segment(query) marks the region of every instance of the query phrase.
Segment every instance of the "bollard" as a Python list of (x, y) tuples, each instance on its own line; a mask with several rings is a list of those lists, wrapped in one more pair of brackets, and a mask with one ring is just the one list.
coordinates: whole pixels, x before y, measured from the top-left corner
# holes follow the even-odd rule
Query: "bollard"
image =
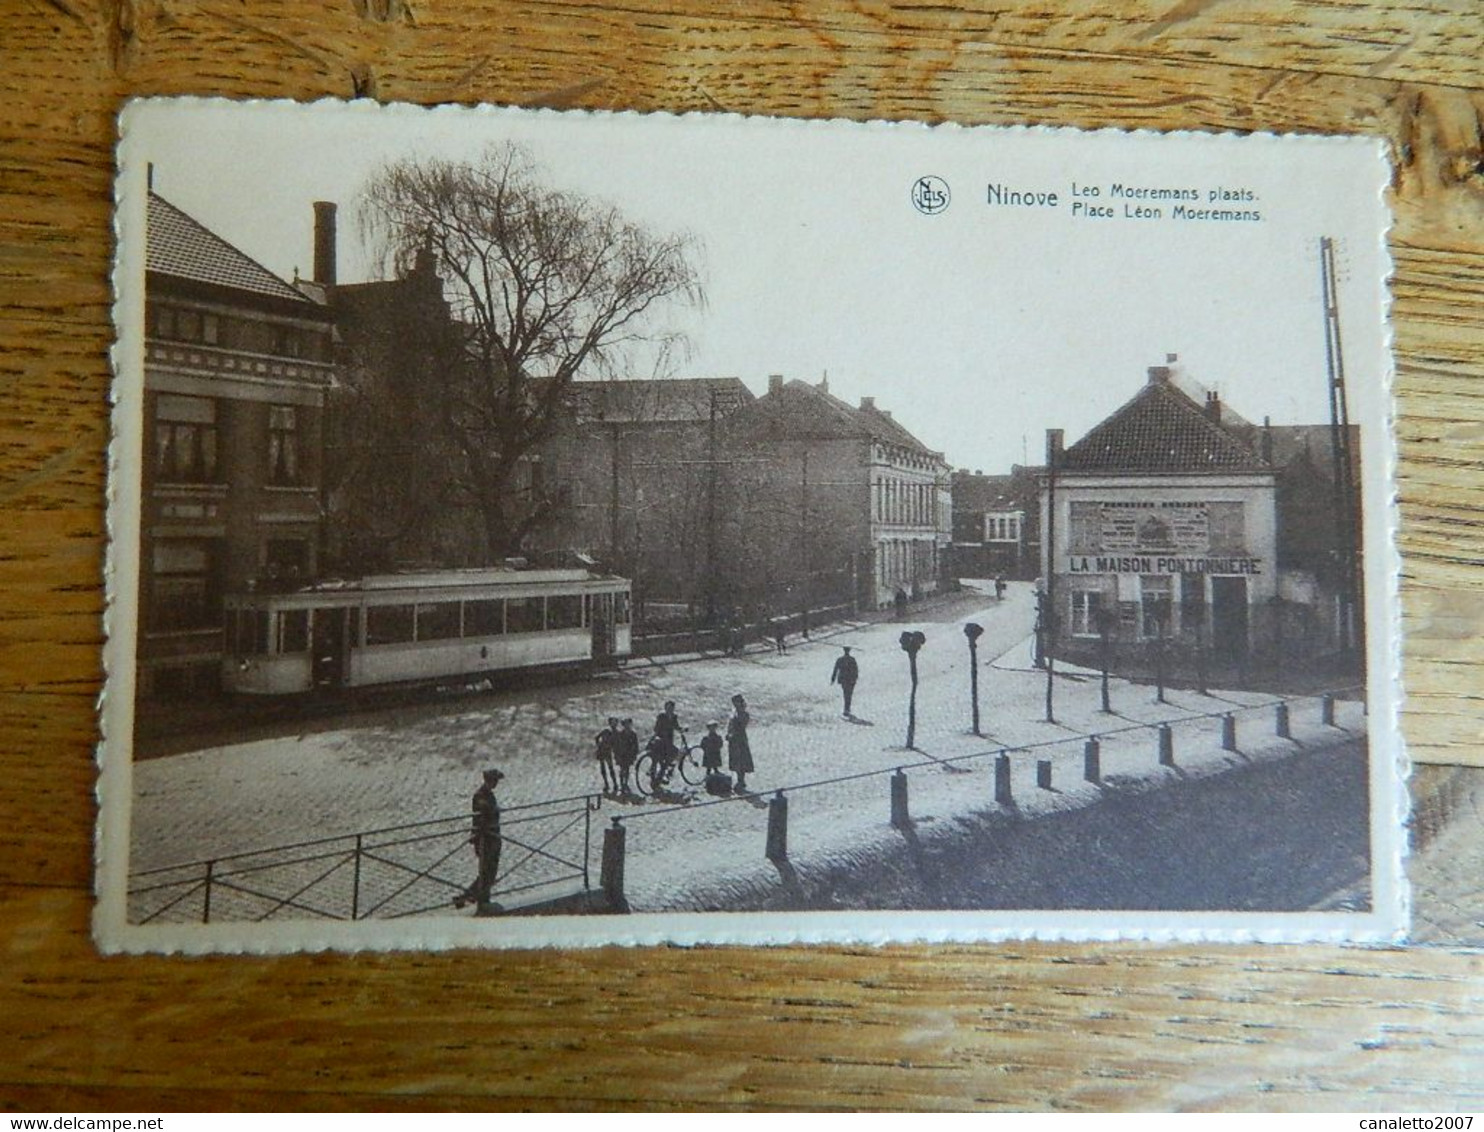
[(614, 817), (610, 827), (604, 831), (600, 877), (600, 885), (611, 910), (619, 910), (627, 908), (624, 893), (624, 877), (626, 830), (619, 817)]
[(1048, 759), (1043, 759), (1037, 761), (1037, 782), (1038, 788), (1048, 790), (1052, 789), (1052, 761)]
[(908, 787), (906, 775), (899, 768), (891, 777), (891, 824), (894, 828), (903, 829), (909, 828), (911, 824), (908, 802)]
[(1101, 782), (1100, 761), (1100, 741), (1095, 737), (1091, 737), (1086, 740), (1084, 747), (1084, 779), (1092, 784)]
[(1009, 755), (1003, 752), (996, 757), (995, 764), (995, 799), (998, 804), (1009, 805), (1013, 803), (1013, 797), (1011, 783), (1011, 767)]
[(1222, 749), (1228, 751), (1237, 751), (1237, 737), (1236, 720), (1234, 714), (1228, 713), (1222, 718)]
[(1276, 733), (1279, 738), (1291, 739), (1289, 706), (1285, 703), (1279, 703), (1276, 708), (1275, 716), (1276, 722)]
[(1329, 726), (1335, 726), (1335, 699), (1334, 695), (1326, 693), (1321, 698), (1322, 720), (1323, 724)]
[(1175, 766), (1173, 733), (1169, 723), (1159, 725), (1158, 737), (1159, 763), (1164, 766)]
[(787, 860), (787, 822), (788, 802), (782, 791), (778, 791), (769, 803), (765, 856), (771, 861), (778, 862)]

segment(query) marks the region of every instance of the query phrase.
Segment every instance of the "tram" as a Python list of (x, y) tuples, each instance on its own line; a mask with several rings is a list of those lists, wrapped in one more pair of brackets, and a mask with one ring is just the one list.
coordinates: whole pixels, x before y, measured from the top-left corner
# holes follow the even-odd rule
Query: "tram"
[(514, 570), (506, 568), (381, 575), (350, 581), (323, 581), (289, 592), (242, 594), (226, 599), (223, 686), (229, 692), (268, 696), (388, 684), (478, 677), (506, 670), (554, 666), (598, 666), (631, 653), (630, 580), (579, 569)]

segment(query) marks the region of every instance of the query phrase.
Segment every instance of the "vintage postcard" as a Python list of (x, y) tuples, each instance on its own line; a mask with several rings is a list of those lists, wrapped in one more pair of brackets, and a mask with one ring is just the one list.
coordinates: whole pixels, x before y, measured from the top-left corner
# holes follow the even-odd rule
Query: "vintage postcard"
[(117, 191), (117, 342), (96, 939), (109, 952), (1076, 938), (1393, 941), (1406, 927), (1390, 402), (1384, 149), (1376, 139), (1136, 133), (364, 105), (142, 100), (122, 112)]

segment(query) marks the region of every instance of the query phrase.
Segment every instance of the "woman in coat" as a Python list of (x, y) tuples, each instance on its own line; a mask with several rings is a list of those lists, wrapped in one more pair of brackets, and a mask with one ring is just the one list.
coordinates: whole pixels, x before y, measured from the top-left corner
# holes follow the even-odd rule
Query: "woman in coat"
[(744, 697), (740, 693), (732, 697), (733, 713), (728, 722), (727, 731), (728, 765), (730, 770), (736, 774), (736, 789), (740, 791), (746, 788), (745, 776), (755, 770), (747, 734), (747, 728), (750, 718)]

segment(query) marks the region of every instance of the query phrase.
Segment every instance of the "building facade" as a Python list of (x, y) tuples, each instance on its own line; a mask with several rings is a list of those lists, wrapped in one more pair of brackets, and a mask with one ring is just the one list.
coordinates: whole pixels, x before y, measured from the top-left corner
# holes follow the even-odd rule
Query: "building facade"
[[(1172, 355), (1167, 365), (1150, 367), (1148, 381), (1136, 396), (1076, 443), (1062, 451), (1059, 432), (1048, 437), (1048, 457), (1055, 469), (1041, 478), (1041, 524), (1047, 535), (1042, 577), (1057, 655), (1095, 663), (1111, 645), (1123, 667), (1146, 667), (1158, 660), (1176, 670), (1205, 665), (1241, 669), (1334, 652), (1343, 644), (1339, 630), (1338, 562), (1352, 553), (1337, 542), (1333, 488), (1298, 439), (1318, 429), (1255, 427), (1230, 412), (1215, 393), (1198, 389), (1179, 370)], [(1331, 515), (1327, 525), (1316, 512), (1315, 499), (1325, 500)]]
[(718, 535), (731, 481), (722, 440), (731, 416), (755, 400), (752, 392), (737, 378), (577, 381), (570, 385), (559, 423), (529, 464), (528, 475), (553, 496), (550, 517), (530, 538), (530, 552), (545, 560), (572, 553), (594, 560), (631, 579), (637, 618), (647, 625), (689, 619), (697, 609), (716, 606), (719, 589), (714, 579), (724, 549)]
[(955, 577), (984, 579), (1000, 577), (1023, 580), (1036, 577), (1040, 569), (1040, 469), (1015, 466), (1009, 475), (991, 475), (963, 470), (954, 472), (951, 481), (953, 533), (950, 570)]
[(854, 408), (830, 394), (826, 382), (814, 384), (772, 376), (767, 393), (728, 422), (727, 439), (735, 499), (727, 514), (726, 538), (737, 550), (738, 585), (772, 595), (787, 610), (848, 605), (859, 609), (891, 606), (899, 592), (911, 600), (938, 591), (947, 576), (947, 549), (952, 536), (949, 470), (940, 454), (928, 448), (869, 397)]
[(320, 556), (322, 412), (332, 373), (332, 321), (328, 309), (260, 265), (153, 192), (147, 203), (144, 381), (145, 462), (142, 475), (138, 667), (141, 696), (188, 694), (216, 687), (222, 654), (222, 598), (228, 592), (293, 582), (317, 574)]

